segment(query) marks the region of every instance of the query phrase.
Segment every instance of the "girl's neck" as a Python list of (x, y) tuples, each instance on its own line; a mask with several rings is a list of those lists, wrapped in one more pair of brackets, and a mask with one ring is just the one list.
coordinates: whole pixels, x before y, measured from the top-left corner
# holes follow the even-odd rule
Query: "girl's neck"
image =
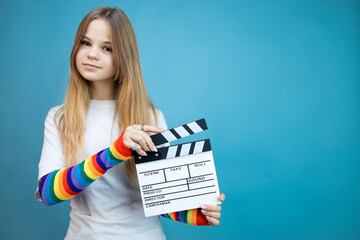
[(115, 99), (114, 94), (115, 83), (113, 82), (95, 82), (95, 81), (90, 83), (91, 89), (91, 98), (95, 100), (113, 100)]

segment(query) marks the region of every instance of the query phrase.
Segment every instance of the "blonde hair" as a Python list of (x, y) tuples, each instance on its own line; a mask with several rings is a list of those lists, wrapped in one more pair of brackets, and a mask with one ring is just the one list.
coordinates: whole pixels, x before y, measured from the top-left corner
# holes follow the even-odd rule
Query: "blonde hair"
[[(142, 73), (137, 43), (134, 30), (130, 21), (126, 15), (121, 9), (106, 7), (98, 7), (86, 15), (79, 25), (75, 38), (70, 58), (70, 67), (71, 73), (64, 104), (55, 115), (55, 121), (60, 134), (60, 138), (63, 148), (67, 167), (75, 165), (79, 157), (83, 158), (84, 148), (85, 119), (89, 107), (91, 96), (91, 91), (89, 82), (83, 78), (77, 69), (75, 60), (78, 49), (89, 23), (95, 19), (102, 19), (107, 22), (111, 31), (111, 40), (113, 52), (114, 64), (116, 71), (114, 78), (115, 85), (114, 92), (114, 97), (116, 101), (115, 116), (118, 115), (118, 127), (121, 133), (127, 127), (134, 124), (151, 124), (152, 115), (157, 125), (157, 115), (156, 110), (148, 95)], [(132, 159), (128, 166), (127, 164), (131, 180), (136, 177), (135, 166)]]

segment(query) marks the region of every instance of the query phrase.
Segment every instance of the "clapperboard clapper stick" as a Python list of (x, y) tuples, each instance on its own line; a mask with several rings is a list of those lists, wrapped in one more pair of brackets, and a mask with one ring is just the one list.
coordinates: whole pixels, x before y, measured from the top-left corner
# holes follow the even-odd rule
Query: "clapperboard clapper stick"
[[(218, 197), (220, 195), (213, 157), (210, 141), (209, 139), (202, 140), (164, 147), (158, 147), (158, 152), (147, 152), (147, 156), (142, 156), (133, 151), (135, 161), (144, 209), (145, 216), (149, 216), (197, 208), (205, 203), (212, 204), (220, 204)], [(205, 119), (201, 119), (151, 136), (153, 143), (157, 146), (194, 134), (207, 130)]]

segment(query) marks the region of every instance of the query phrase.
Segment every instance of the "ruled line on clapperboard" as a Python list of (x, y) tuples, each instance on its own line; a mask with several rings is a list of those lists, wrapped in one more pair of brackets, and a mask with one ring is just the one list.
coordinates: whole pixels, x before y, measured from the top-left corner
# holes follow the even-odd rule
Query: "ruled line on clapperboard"
[[(195, 184), (209, 181), (213, 181), (215, 179), (211, 178), (213, 179), (203, 180), (205, 181), (199, 181), (194, 183), (190, 183), (187, 181), (187, 184), (172, 185), (167, 187), (156, 188), (154, 189), (142, 191), (146, 194), (146, 193), (152, 191), (159, 190), (167, 188), (171, 188), (179, 186), (181, 186), (189, 184)], [(207, 186), (198, 188), (194, 188), (190, 190), (185, 190), (188, 191), (204, 188), (213, 186), (215, 185), (210, 185), (212, 186)], [(154, 183), (156, 184), (145, 185), (142, 187), (153, 186), (159, 184), (163, 184), (161, 183)], [(184, 178), (180, 179), (171, 181), (172, 182), (177, 181), (184, 180), (188, 180), (188, 178)], [(206, 175), (201, 175), (200, 176), (196, 176), (199, 177), (205, 176)], [(162, 195), (166, 195), (171, 193), (166, 193), (168, 194), (160, 194)], [(207, 174), (207, 175), (211, 175), (212, 174)], [(191, 178), (195, 178), (195, 177), (191, 177)], [(168, 182), (163, 182), (166, 183)], [(181, 192), (183, 192), (182, 190)], [(174, 193), (173, 191), (172, 193)]]
[(155, 202), (146, 203), (146, 205), (148, 205), (161, 202), (168, 201), (178, 200), (192, 197), (200, 196), (210, 194), (216, 193), (216, 191), (212, 191), (214, 192), (203, 193), (203, 194), (192, 195), (190, 196), (177, 198), (173, 199), (163, 200)]
[[(176, 193), (185, 192), (190, 190), (182, 190), (184, 191), (171, 192), (171, 193), (156, 195), (150, 197), (155, 197), (159, 196), (168, 195)], [(209, 186), (197, 188), (192, 189), (192, 190), (196, 190), (206, 188), (213, 187), (216, 185), (211, 185)], [(145, 199), (147, 198), (146, 196)]]
[[(188, 165), (194, 165), (199, 163), (208, 162), (211, 160), (203, 160), (205, 161), (200, 161), (195, 163), (187, 164), (177, 165), (171, 167), (176, 167)], [(160, 168), (158, 169), (153, 169), (150, 171), (154, 171), (166, 169), (168, 168)], [(143, 172), (139, 172), (139, 174), (140, 174), (147, 172), (151, 172), (149, 171), (141, 171)], [(189, 175), (190, 177), (190, 173), (189, 171)]]
[[(150, 190), (147, 190), (143, 191), (144, 193), (149, 191), (162, 189), (174, 187), (179, 186), (181, 186), (185, 184), (180, 184), (178, 185), (173, 185), (166, 187), (159, 188)], [(161, 183), (154, 183), (156, 184), (143, 185), (143, 187), (151, 186), (159, 184), (163, 184)], [(169, 181), (167, 182), (172, 182), (181, 180), (185, 180), (189, 178), (183, 178), (181, 179)], [(203, 182), (215, 180), (213, 178), (211, 179), (206, 180), (202, 181), (198, 181), (200, 182)], [(212, 173), (210, 174), (208, 174), (196, 176), (197, 177), (207, 176), (208, 175), (212, 175)], [(191, 184), (197, 184), (195, 183), (188, 183)], [(191, 177), (194, 178), (195, 178), (195, 177)]]

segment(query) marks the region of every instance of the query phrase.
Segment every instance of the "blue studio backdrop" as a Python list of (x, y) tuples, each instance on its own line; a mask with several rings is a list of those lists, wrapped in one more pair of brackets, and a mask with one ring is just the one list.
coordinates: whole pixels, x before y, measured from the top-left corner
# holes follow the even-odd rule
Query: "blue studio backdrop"
[(62, 103), (69, 75), (69, 58), (76, 30), (82, 18), (93, 8), (104, 5), (120, 7), (126, 12), (132, 22), (137, 36), (144, 76), (149, 93), (155, 105), (163, 111), (170, 128), (205, 116), (210, 129), (195, 138), (211, 138), (220, 189), (226, 195), (219, 227), (196, 227), (161, 219), (167, 239), (360, 239), (360, 16), (360, 1), (335, 0), (323, 1), (280, 0), (232, 1), (227, 0), (207, 1), (120, 1), (80, 0), (51, 1), (1, 0), (0, 5), (0, 44), (1, 48), (0, 69), (0, 144), (1, 156), (0, 181), (2, 185), (0, 207), (0, 239), (64, 239), (68, 225), (70, 208), (68, 201), (49, 208), (34, 199), (37, 180), (37, 168), (42, 146), (45, 115), (51, 107)]

